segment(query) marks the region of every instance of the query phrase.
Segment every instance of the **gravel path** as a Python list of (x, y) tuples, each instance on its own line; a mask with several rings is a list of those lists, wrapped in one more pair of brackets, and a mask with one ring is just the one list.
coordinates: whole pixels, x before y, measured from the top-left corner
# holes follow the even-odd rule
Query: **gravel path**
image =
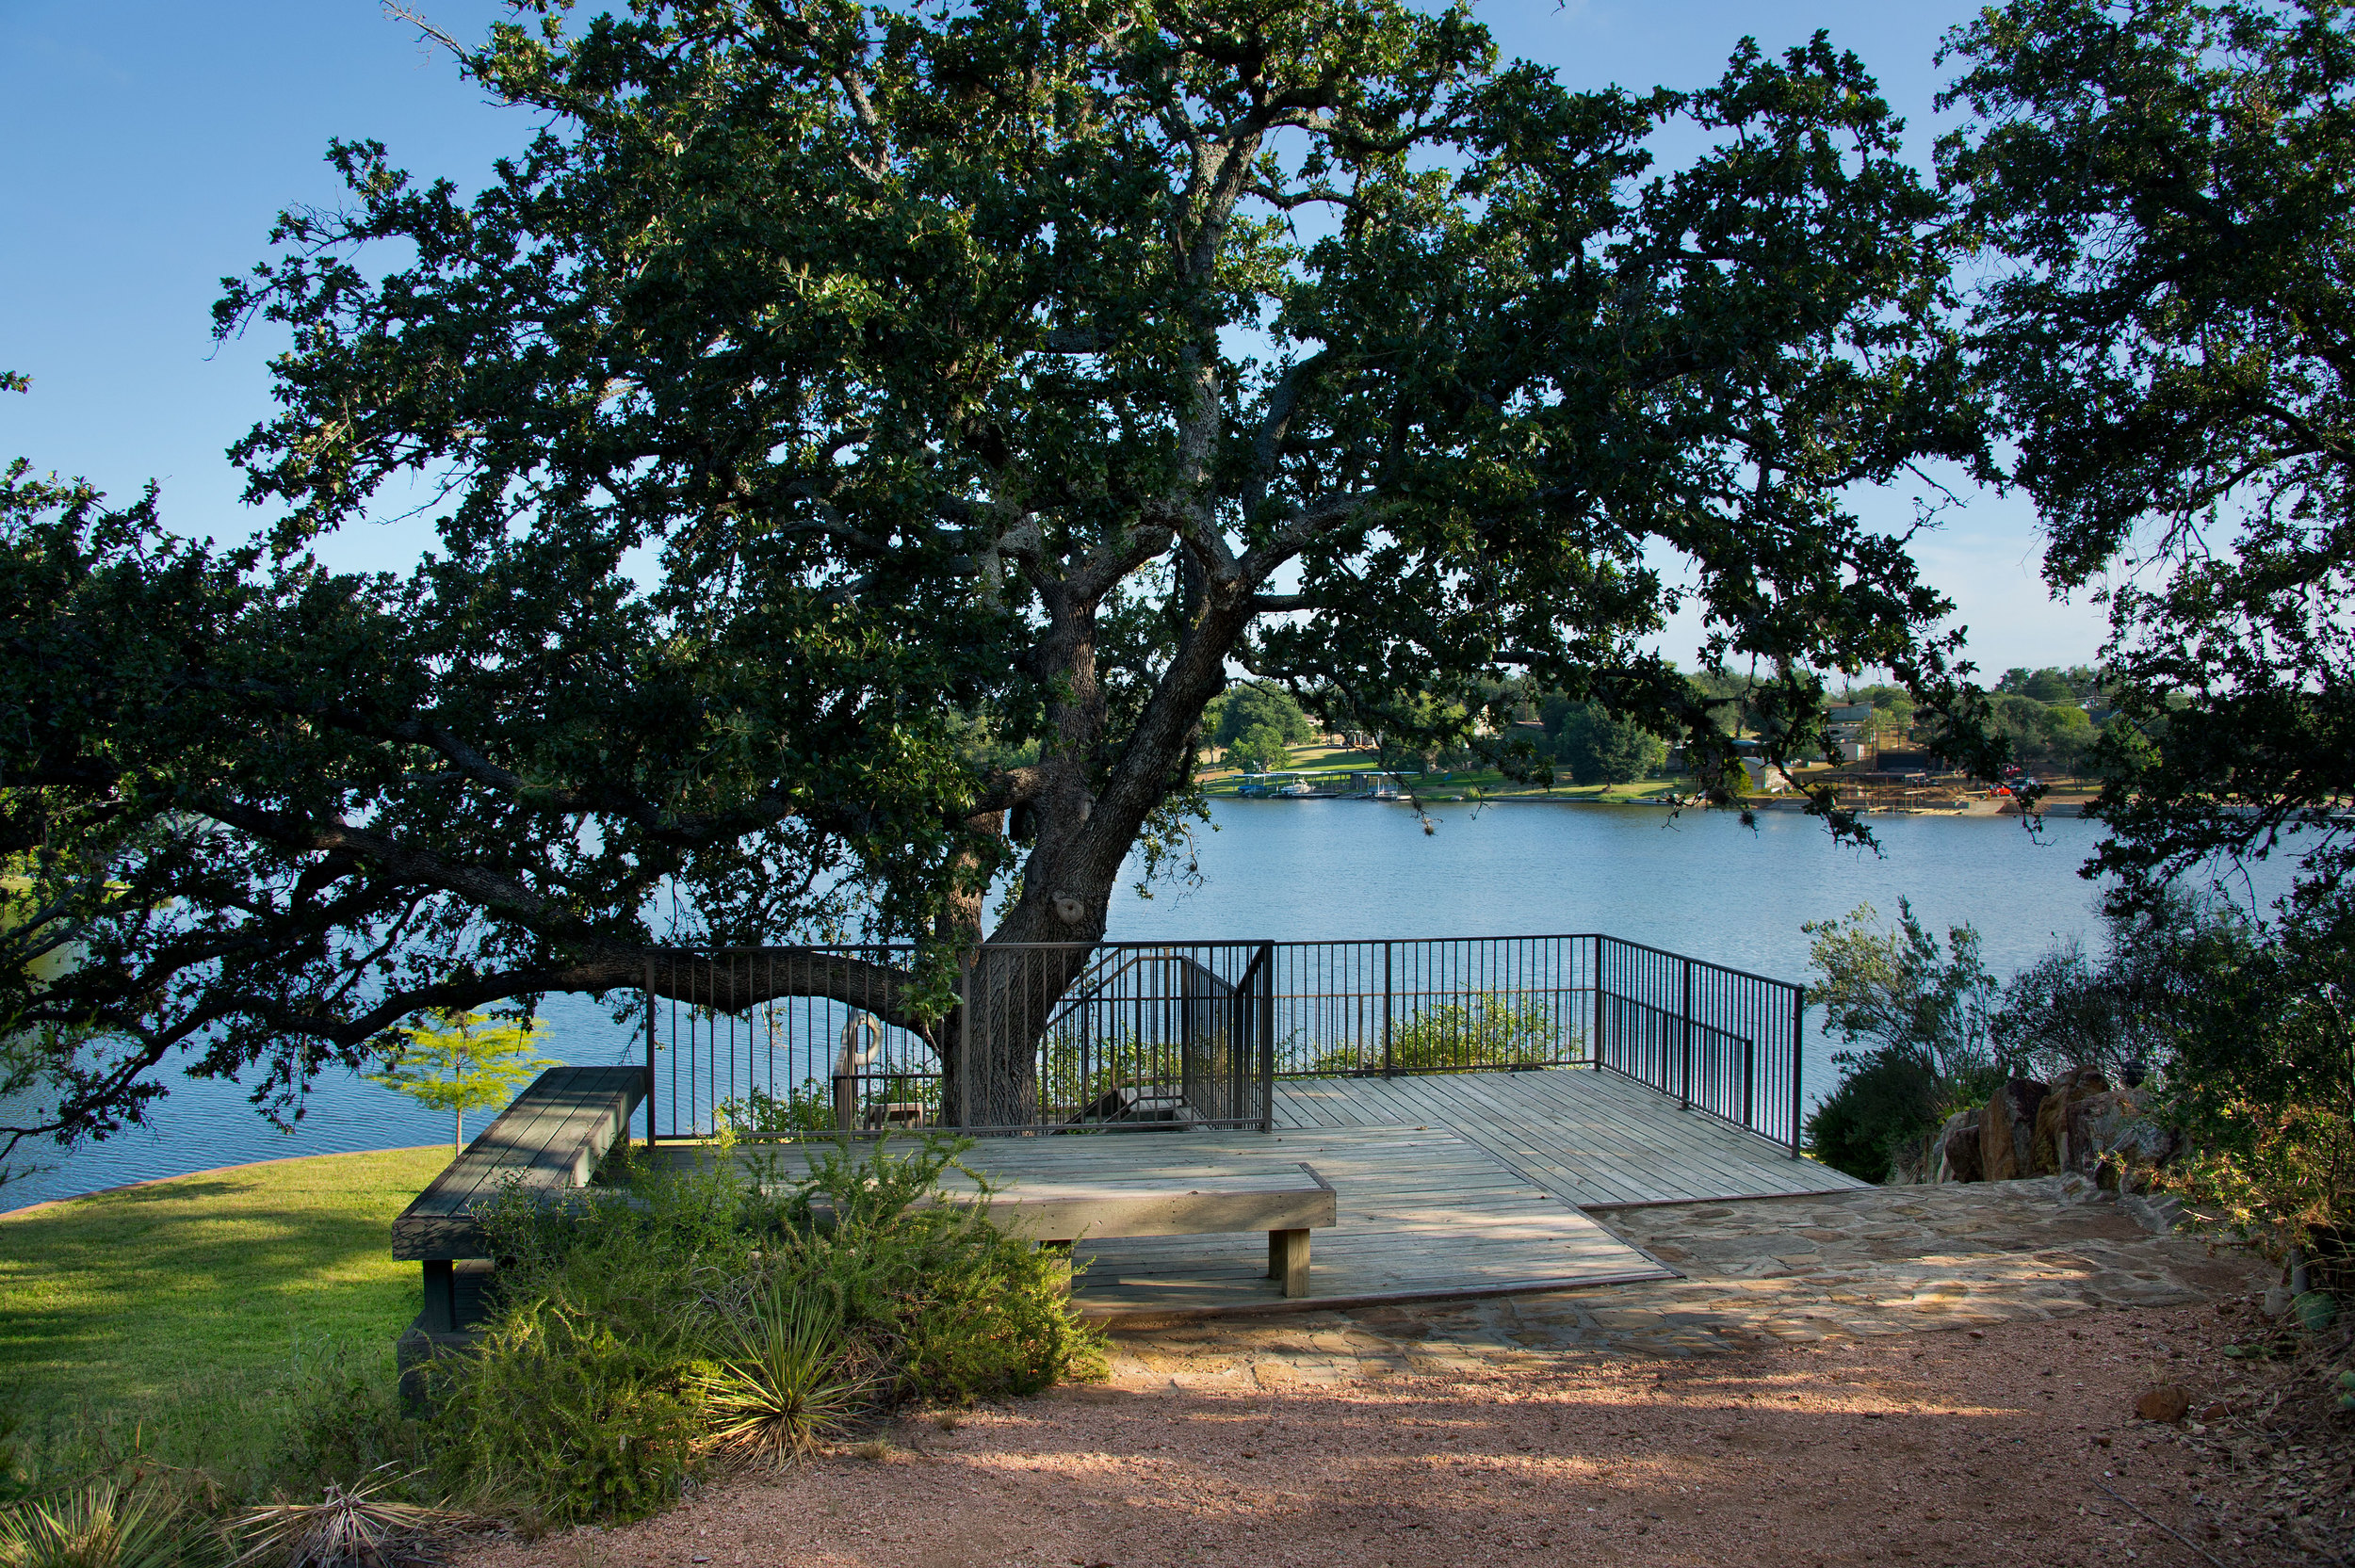
[(787, 1472), (722, 1481), (665, 1516), (625, 1528), (476, 1545), (463, 1568), (681, 1568), (783, 1563), (822, 1568), (1293, 1563), (1405, 1568), (1504, 1560), (1544, 1564), (1972, 1564), (2267, 1563), (2314, 1560), (2295, 1548), (2346, 1518), (2347, 1454), (2328, 1457), (2336, 1496), (2269, 1495), (2271, 1445), (2233, 1436), (2231, 1417), (2168, 1427), (2135, 1415), (2136, 1397), (2158, 1382), (2184, 1383), (2201, 1410), (2247, 1372), (2219, 1350), (2252, 1320), (2228, 1299), (2263, 1285), (2261, 1270), (2183, 1237), (2149, 1237), (2106, 1204), (2062, 1205), (2029, 1183), (2013, 1189), (1893, 1189), (1798, 1214), (1792, 1203), (1700, 1205), (1612, 1216), (1615, 1227), (1653, 1250), (1683, 1248), (1689, 1279), (1665, 1285), (1430, 1308), (1123, 1333), (1111, 1384), (897, 1425), (885, 1440)]

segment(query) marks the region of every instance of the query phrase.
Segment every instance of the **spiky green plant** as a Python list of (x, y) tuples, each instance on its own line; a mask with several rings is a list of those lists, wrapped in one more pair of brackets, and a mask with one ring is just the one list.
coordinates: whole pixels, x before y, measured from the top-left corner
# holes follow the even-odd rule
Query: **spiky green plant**
[(231, 1523), (231, 1533), (242, 1547), (233, 1565), (268, 1564), (271, 1568), (392, 1568), (396, 1562), (415, 1559), (424, 1537), (456, 1519), (445, 1511), (399, 1502), (383, 1495), (402, 1479), (388, 1465), (377, 1468), (349, 1488), (331, 1483), (317, 1502), (268, 1504), (244, 1511)]
[(755, 1299), (749, 1315), (721, 1330), (714, 1362), (696, 1376), (694, 1386), (711, 1422), (711, 1445), (720, 1453), (783, 1465), (815, 1450), (823, 1438), (840, 1430), (858, 1407), (868, 1382), (849, 1369), (849, 1347), (839, 1308), (821, 1292), (798, 1288), (781, 1278)]
[(102, 1478), (54, 1497), (25, 1501), (0, 1512), (0, 1568), (185, 1568), (211, 1557), (209, 1535), (160, 1489)]

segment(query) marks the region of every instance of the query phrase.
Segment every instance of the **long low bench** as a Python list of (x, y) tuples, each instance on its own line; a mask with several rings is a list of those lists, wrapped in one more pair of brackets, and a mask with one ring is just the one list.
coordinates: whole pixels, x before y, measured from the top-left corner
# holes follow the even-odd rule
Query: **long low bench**
[[(476, 1216), (477, 1204), (512, 1187), (552, 1197), (587, 1184), (606, 1153), (624, 1138), (647, 1088), (642, 1067), (560, 1067), (546, 1069), (393, 1221), (392, 1256), (423, 1265), (423, 1308), (398, 1344), (404, 1373), (441, 1349), (464, 1344), (481, 1318), (492, 1268), (489, 1245)], [(991, 1218), (1009, 1230), (1045, 1244), (1066, 1245), (1084, 1239), (1264, 1231), (1268, 1237), (1268, 1273), (1291, 1299), (1307, 1295), (1311, 1232), (1339, 1222), (1336, 1190), (1309, 1165), (1258, 1172), (1096, 1178), (1069, 1170), (1024, 1170), (989, 1200)], [(979, 1202), (979, 1188), (961, 1193), (954, 1174), (935, 1202)]]
[[(1311, 1167), (1304, 1163), (1286, 1171), (1196, 1175), (1181, 1179), (1024, 1176), (1016, 1186), (987, 1197), (990, 1220), (1002, 1228), (1047, 1245), (1065, 1246), (1085, 1239), (1265, 1231), (1268, 1237), (1268, 1277), (1280, 1281), (1285, 1298), (1307, 1295), (1312, 1230), (1338, 1224), (1337, 1191)], [(981, 1202), (980, 1192), (962, 1193), (952, 1180), (934, 1201), (956, 1204)], [(828, 1210), (816, 1205), (820, 1224), (826, 1221)]]
[(646, 1094), (646, 1072), (640, 1066), (556, 1066), (544, 1071), (392, 1223), (392, 1256), (423, 1264), (424, 1308), (399, 1344), (403, 1368), (421, 1360), (438, 1345), (463, 1341), (480, 1315), (481, 1294), (490, 1271), (488, 1245), (475, 1218), (475, 1204), (512, 1186), (551, 1195), (587, 1184), (606, 1152), (626, 1135), (631, 1115)]

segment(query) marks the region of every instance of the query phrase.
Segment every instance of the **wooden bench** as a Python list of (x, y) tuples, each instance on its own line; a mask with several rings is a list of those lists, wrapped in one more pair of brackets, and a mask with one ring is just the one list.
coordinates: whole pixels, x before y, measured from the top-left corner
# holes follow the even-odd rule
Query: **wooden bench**
[[(988, 1196), (991, 1221), (1009, 1231), (1047, 1245), (1066, 1246), (1082, 1239), (1266, 1231), (1268, 1237), (1268, 1277), (1280, 1281), (1285, 1298), (1307, 1295), (1311, 1231), (1338, 1223), (1337, 1191), (1311, 1167), (1304, 1163), (1284, 1171), (1168, 1178), (1093, 1178), (1054, 1174), (1026, 1174), (1012, 1188)], [(980, 1202), (978, 1189), (966, 1196), (955, 1172), (944, 1172), (942, 1203)], [(827, 1222), (829, 1208), (822, 1204), (813, 1205), (820, 1223)]]
[(586, 1185), (605, 1153), (626, 1134), (630, 1117), (646, 1093), (646, 1070), (639, 1066), (561, 1066), (545, 1069), (392, 1223), (392, 1256), (423, 1264), (424, 1308), (400, 1343), (403, 1367), (430, 1353), (436, 1344), (463, 1340), (480, 1315), (480, 1296), (489, 1274), (488, 1247), (474, 1216), (475, 1204), (512, 1185), (551, 1194)]

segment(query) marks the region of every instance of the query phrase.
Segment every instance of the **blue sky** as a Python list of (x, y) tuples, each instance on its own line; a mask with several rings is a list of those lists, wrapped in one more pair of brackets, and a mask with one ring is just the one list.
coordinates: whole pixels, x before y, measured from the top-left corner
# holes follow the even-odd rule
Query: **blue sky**
[[(0, 0), (0, 365), (35, 378), (32, 396), (0, 397), (0, 461), (19, 454), (127, 495), (153, 476), (173, 527), (227, 540), (255, 527), (223, 450), (268, 410), (265, 333), (214, 348), (208, 317), (221, 278), (259, 260), (273, 215), (287, 204), (334, 202), (338, 187), (320, 158), (330, 137), (376, 137), (410, 170), (478, 186), (493, 158), (520, 145), (530, 126), (521, 114), (490, 105), (373, 0), (247, 0), (229, 8), (143, 0)], [(1924, 162), (1940, 123), (1930, 105), (1941, 75), (1931, 63), (1941, 32), (1977, 8), (1960, 0), (1797, 4), (1706, 0), (1515, 0), (1479, 8), (1505, 51), (1552, 63), (1575, 85), (1697, 86), (1713, 78), (1745, 33), (1776, 50), (1823, 28), (1863, 57), (1911, 126), (1908, 143)], [(2051, 604), (2035, 574), (2040, 550), (2032, 514), (2016, 499), (1979, 495), (1916, 550), (1927, 575), (1956, 600), (1978, 661), (1989, 669), (2087, 660), (2100, 643), (2101, 621), (2093, 606)], [(417, 546), (414, 528), (359, 529), (324, 551), (339, 566), (396, 566)], [(422, 0), (418, 8), (453, 36), (476, 37), (504, 8), (482, 0)], [(1866, 516), (1899, 524), (1911, 513), (1904, 496), (1861, 499)]]

